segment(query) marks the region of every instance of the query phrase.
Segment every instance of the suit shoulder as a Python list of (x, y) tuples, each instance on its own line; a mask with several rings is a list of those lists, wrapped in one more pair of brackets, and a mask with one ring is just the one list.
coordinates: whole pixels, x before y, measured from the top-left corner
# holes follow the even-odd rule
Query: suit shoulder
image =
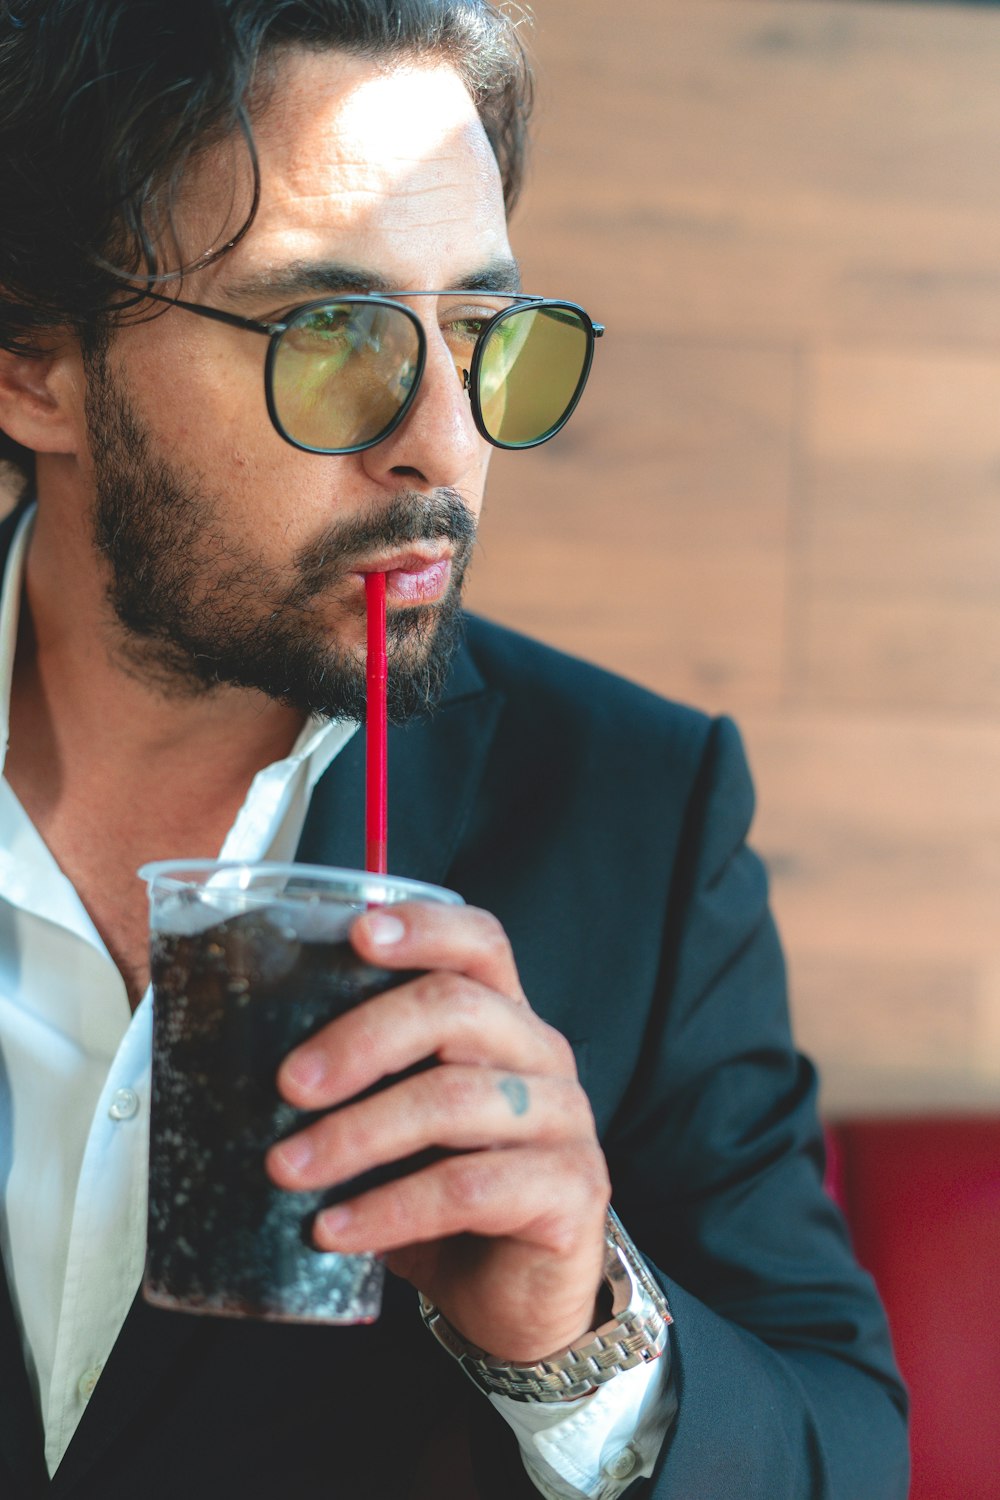
[[(513, 857), (558, 886), (594, 879), (595, 862), (607, 871), (629, 872), (624, 886), (632, 899), (641, 890), (661, 915), (698, 865), (717, 871), (745, 837), (753, 815), (753, 789), (739, 734), (733, 722), (669, 701), (620, 677), (505, 628), (470, 617), (463, 666), (469, 691), (492, 694), (496, 711), (482, 783), (481, 810), (470, 823), (470, 842), (491, 849), (492, 880), (501, 878)], [(479, 877), (474, 891), (477, 903), (495, 910), (501, 894)]]
[[(495, 623), (470, 615), (466, 621), (466, 646), (486, 685), (504, 696), (508, 713), (533, 717), (541, 733), (558, 725), (564, 733), (575, 735), (586, 743), (610, 738), (620, 747), (631, 745), (633, 754), (641, 743), (660, 755), (666, 750), (670, 758), (700, 762), (720, 724), (700, 710), (667, 699), (620, 676)], [(720, 722), (736, 735), (734, 727), (724, 720)]]

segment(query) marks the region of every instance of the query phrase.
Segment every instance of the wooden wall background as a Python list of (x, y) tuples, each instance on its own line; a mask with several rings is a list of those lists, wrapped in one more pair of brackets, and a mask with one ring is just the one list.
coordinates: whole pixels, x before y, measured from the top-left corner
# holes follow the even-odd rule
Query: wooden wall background
[(1000, 12), (976, 7), (841, 0), (536, 0), (534, 42), (541, 89), (532, 185), (514, 227), (529, 289), (576, 297), (609, 326), (584, 405), (560, 440), (534, 454), (499, 456), (471, 592), (475, 607), (669, 694), (737, 717), (745, 732), (761, 798), (755, 842), (767, 860), (789, 957), (799, 1037), (823, 1064), (827, 1112), (998, 1105), (1000, 1084)]
[(497, 455), (471, 596), (474, 607), (671, 695), (739, 719), (761, 794), (755, 842), (767, 861), (789, 959), (799, 1039), (821, 1062), (827, 1113), (1000, 1106), (1000, 10), (957, 4), (827, 0), (535, 0), (539, 102), (532, 181), (514, 230), (529, 289), (577, 298), (608, 326), (585, 402), (562, 438), (533, 454)]

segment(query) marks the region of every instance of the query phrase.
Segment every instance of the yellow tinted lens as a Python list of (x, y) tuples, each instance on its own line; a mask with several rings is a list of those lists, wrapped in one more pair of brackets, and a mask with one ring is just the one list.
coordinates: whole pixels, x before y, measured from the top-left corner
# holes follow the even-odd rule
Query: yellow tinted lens
[(410, 394), (419, 366), (420, 351), (417, 331), (407, 315), (398, 309), (359, 302), (335, 302), (301, 313), (281, 336), (272, 363), (272, 400), (280, 425), (291, 439), (308, 447), (324, 450), (349, 449), (373, 441), (391, 425)]
[(589, 342), (585, 323), (571, 308), (522, 309), (501, 320), (487, 335), (480, 356), (478, 394), (484, 424), (492, 439), (513, 446), (532, 444), (547, 436), (560, 425), (577, 396), (586, 365)]

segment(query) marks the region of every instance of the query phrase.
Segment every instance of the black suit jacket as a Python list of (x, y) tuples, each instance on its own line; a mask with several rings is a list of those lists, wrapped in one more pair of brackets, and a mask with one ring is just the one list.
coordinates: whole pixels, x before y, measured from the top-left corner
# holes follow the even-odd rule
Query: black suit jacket
[[(390, 733), (390, 859), (395, 872), (449, 885), (503, 920), (532, 1006), (571, 1040), (607, 1155), (618, 1213), (659, 1273), (675, 1314), (672, 1348), (680, 1411), (653, 1480), (634, 1491), (666, 1500), (900, 1500), (906, 1495), (904, 1401), (871, 1282), (854, 1264), (840, 1218), (821, 1189), (822, 1155), (811, 1068), (792, 1050), (787, 1021), (782, 960), (768, 911), (764, 870), (744, 844), (753, 797), (736, 731), (507, 632), (472, 619), (443, 704), (433, 718)], [(392, 1278), (378, 1325), (344, 1330), (245, 1323), (151, 1310), (137, 1299), (58, 1473), (50, 1483), (6, 1288), (0, 1287), (0, 1497), (4, 1500), (86, 1500), (128, 1494), (147, 1500), (274, 1500), (274, 1496), (535, 1499), (507, 1426), (418, 1323), (413, 1290)], [(317, 786), (299, 852), (308, 861), (356, 866), (363, 850), (363, 742), (356, 736)]]

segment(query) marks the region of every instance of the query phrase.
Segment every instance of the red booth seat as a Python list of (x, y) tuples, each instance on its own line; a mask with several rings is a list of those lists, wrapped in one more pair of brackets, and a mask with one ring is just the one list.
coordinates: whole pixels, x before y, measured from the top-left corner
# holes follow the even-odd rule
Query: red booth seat
[(912, 1399), (913, 1500), (1000, 1500), (1000, 1117), (854, 1120), (832, 1128), (830, 1186), (846, 1210), (859, 1259), (873, 1274), (888, 1311), (897, 1356)]

